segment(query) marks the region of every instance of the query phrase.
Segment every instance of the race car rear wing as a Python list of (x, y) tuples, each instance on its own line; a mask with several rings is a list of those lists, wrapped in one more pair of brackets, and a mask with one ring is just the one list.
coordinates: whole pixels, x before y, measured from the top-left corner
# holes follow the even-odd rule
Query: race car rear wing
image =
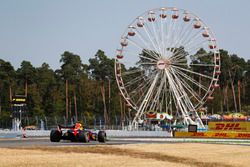
[(74, 129), (75, 127), (75, 125), (67, 126), (59, 125), (57, 126), (58, 130), (65, 129)]

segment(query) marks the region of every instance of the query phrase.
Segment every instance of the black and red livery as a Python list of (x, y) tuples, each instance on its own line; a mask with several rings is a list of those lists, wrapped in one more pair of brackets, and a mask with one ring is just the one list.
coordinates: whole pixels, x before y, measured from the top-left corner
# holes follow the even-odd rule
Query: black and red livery
[(60, 142), (60, 140), (69, 140), (73, 142), (82, 142), (86, 143), (92, 140), (93, 141), (106, 142), (106, 132), (102, 130), (98, 131), (98, 133), (91, 130), (83, 129), (81, 123), (77, 123), (72, 126), (66, 126), (58, 125), (56, 130), (51, 130), (50, 137), (50, 141), (53, 142)]

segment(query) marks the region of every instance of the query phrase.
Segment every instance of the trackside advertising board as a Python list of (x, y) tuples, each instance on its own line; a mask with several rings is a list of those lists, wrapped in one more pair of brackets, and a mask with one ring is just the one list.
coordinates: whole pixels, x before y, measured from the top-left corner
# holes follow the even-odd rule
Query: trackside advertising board
[(250, 132), (250, 122), (209, 122), (208, 127), (209, 131), (226, 131), (243, 132)]
[(250, 139), (250, 132), (175, 132), (175, 137), (180, 138), (186, 137), (195, 138), (224, 138), (241, 139)]

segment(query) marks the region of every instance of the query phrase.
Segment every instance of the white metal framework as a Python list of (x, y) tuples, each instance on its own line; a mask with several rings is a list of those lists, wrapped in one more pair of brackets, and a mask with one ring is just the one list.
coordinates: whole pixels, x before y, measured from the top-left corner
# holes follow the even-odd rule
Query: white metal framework
[(210, 28), (197, 16), (185, 10), (166, 7), (150, 10), (139, 16), (129, 25), (124, 33), (121, 37), (121, 41), (117, 50), (115, 66), (115, 73), (118, 86), (121, 93), (129, 107), (136, 111), (131, 125), (135, 126), (143, 120), (146, 112), (153, 112), (168, 113), (186, 125), (192, 124), (196, 124), (201, 128), (205, 127), (196, 111), (208, 100), (213, 100), (212, 94), (215, 88), (220, 87), (217, 83), (220, 72), (220, 55), (215, 38)]

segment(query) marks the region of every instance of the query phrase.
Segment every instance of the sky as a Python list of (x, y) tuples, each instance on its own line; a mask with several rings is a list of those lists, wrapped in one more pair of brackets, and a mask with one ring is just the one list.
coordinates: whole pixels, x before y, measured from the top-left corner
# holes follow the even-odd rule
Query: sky
[(250, 33), (250, 0), (75, 0), (71, 1), (67, 0), (0, 0), (0, 59), (11, 62), (15, 69), (19, 68), (23, 60), (30, 61), (34, 67), (40, 67), (44, 61), (49, 64), (52, 69), (59, 69), (61, 65), (60, 58), (64, 51), (69, 51), (80, 56), (83, 63), (88, 64), (88, 59), (93, 58), (98, 49), (102, 49), (108, 57), (114, 58), (121, 36), (129, 24), (138, 16), (148, 10), (163, 7), (175, 7), (185, 9), (197, 15), (211, 28), (215, 35), (220, 48), (228, 50), (230, 54), (236, 54), (246, 60), (250, 59), (249, 49)]

